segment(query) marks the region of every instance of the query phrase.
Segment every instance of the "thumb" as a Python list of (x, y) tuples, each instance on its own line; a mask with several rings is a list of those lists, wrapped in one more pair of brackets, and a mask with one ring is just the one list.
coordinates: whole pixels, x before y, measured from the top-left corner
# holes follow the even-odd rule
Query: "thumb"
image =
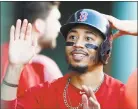
[(88, 109), (88, 99), (86, 95), (84, 94), (83, 93), (82, 98), (83, 109)]
[(116, 32), (115, 34), (113, 34), (112, 38), (115, 39), (123, 35), (125, 35), (120, 31)]

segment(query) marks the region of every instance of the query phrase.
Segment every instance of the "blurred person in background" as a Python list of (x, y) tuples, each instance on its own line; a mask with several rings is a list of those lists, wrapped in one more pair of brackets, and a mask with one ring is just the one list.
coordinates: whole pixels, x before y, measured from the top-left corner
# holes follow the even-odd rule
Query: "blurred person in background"
[[(24, 92), (27, 89), (31, 87), (46, 81), (48, 81), (50, 82), (57, 78), (62, 77), (62, 74), (59, 68), (55, 62), (53, 60), (46, 56), (39, 54), (43, 49), (51, 48), (52, 49), (56, 47), (56, 39), (60, 30), (61, 25), (60, 24), (59, 20), (61, 16), (59, 9), (60, 2), (56, 2), (52, 1), (54, 2), (22, 2), (22, 10), (24, 22), (23, 29), (21, 30), (21, 34), (22, 33), (25, 31), (26, 31), (26, 26), (28, 23), (28, 21), (32, 23), (32, 33), (34, 39), (37, 40), (37, 45), (35, 49), (36, 55), (32, 60), (30, 63), (26, 64), (21, 74), (18, 90), (18, 96), (21, 96)], [(9, 61), (8, 60), (9, 43), (7, 42), (1, 46), (2, 51), (1, 60), (2, 65), (1, 74), (2, 74), (1, 79), (1, 83), (3, 79), (4, 78)], [(17, 21), (21, 26), (21, 20), (19, 19)], [(20, 35), (21, 38), (24, 37), (23, 34)], [(23, 49), (21, 48), (20, 48), (18, 49)], [(24, 57), (21, 58), (24, 59)]]

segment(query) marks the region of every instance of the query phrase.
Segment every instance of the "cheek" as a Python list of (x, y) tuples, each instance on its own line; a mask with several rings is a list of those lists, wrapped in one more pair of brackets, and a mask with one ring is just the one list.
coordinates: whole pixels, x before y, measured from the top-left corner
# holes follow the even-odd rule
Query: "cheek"
[(47, 37), (54, 39), (56, 39), (60, 30), (60, 25), (58, 21), (54, 20), (48, 20), (46, 24), (45, 33)]
[(67, 56), (69, 56), (71, 51), (71, 47), (67, 47), (66, 45), (65, 50), (65, 52)]
[(89, 54), (88, 64), (90, 65), (96, 62), (97, 58), (97, 51), (93, 50), (88, 50), (90, 51)]
[(72, 63), (72, 57), (70, 53), (71, 51), (71, 47), (65, 47), (65, 51), (66, 59), (68, 63)]
[(59, 21), (55, 19), (52, 20), (48, 22), (50, 22), (50, 25), (49, 25), (51, 29), (52, 30), (56, 32), (59, 32), (60, 30), (61, 25)]

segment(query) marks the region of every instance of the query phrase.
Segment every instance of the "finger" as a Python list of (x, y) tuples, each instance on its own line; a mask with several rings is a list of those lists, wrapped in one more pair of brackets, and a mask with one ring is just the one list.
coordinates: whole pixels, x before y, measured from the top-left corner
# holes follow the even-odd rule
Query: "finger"
[(12, 24), (10, 31), (10, 42), (14, 41), (14, 38), (15, 28)]
[(88, 97), (90, 96), (89, 91), (87, 86), (83, 85), (82, 86), (83, 91), (84, 90)]
[(84, 94), (83, 93), (82, 98), (83, 109), (88, 109), (88, 99), (86, 95)]
[(89, 99), (89, 105), (90, 107), (97, 106), (97, 108), (99, 104), (98, 103), (98, 102), (91, 97)]
[(115, 29), (119, 28), (120, 22), (120, 20), (110, 15), (103, 14), (107, 19), (110, 23), (112, 28), (116, 28)]
[(113, 40), (123, 35), (119, 30), (118, 33), (117, 31), (114, 35), (113, 33), (113, 37), (112, 35)]
[(92, 89), (93, 88), (88, 87), (89, 92), (90, 96), (91, 97), (95, 100), (97, 100), (95, 95)]
[(23, 23), (21, 28), (20, 39), (25, 39), (25, 37), (27, 26), (28, 22), (27, 19), (24, 19)]
[(115, 20), (115, 16), (114, 18), (113, 16), (104, 14), (107, 19), (112, 22)]
[(25, 39), (31, 42), (32, 42), (32, 37), (31, 33), (32, 31), (32, 27), (31, 23), (28, 23), (26, 34), (26, 35)]
[(16, 23), (15, 36), (15, 40), (18, 39), (19, 39), (20, 32), (21, 24), (21, 20), (19, 18)]
[(113, 16), (104, 14), (104, 15), (110, 23), (112, 23), (116, 21), (117, 19), (114, 17)]
[(112, 22), (110, 23), (114, 22), (114, 17), (110, 15), (104, 14), (103, 14), (109, 22)]
[[(33, 54), (33, 55), (31, 59), (36, 55), (36, 51), (35, 50), (36, 44), (34, 44), (38, 41), (37, 40), (36, 38), (35, 41), (33, 40), (32, 35), (32, 25), (33, 24), (29, 23), (28, 24), (26, 32), (26, 36), (25, 39), (29, 42), (31, 46), (33, 51), (32, 50)], [(28, 62), (31, 63), (31, 62), (32, 61)]]

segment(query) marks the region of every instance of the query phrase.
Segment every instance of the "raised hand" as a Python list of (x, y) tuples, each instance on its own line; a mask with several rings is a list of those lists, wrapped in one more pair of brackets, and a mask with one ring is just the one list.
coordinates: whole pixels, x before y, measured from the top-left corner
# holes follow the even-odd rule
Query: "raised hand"
[(22, 27), (21, 24), (21, 20), (18, 19), (16, 23), (16, 27), (12, 26), (11, 25), (10, 36), (9, 52), (9, 62), (12, 64), (20, 64), (20, 65), (28, 63), (32, 58), (35, 54), (35, 48), (37, 43), (35, 39), (36, 38), (33, 38), (31, 34), (32, 30), (32, 26), (31, 23), (27, 23), (29, 22), (25, 19), (22, 24)]
[(115, 29), (119, 31), (117, 32), (113, 35), (113, 39), (114, 39), (120, 36), (125, 35), (130, 35), (137, 36), (138, 35), (137, 26), (137, 20), (120, 20), (112, 16), (108, 15), (104, 15), (106, 14), (103, 15), (107, 18), (111, 25), (113, 29)]
[(98, 102), (94, 93), (90, 87), (82, 86), (82, 87), (86, 94), (83, 94), (82, 97), (83, 109), (100, 109), (100, 104)]

